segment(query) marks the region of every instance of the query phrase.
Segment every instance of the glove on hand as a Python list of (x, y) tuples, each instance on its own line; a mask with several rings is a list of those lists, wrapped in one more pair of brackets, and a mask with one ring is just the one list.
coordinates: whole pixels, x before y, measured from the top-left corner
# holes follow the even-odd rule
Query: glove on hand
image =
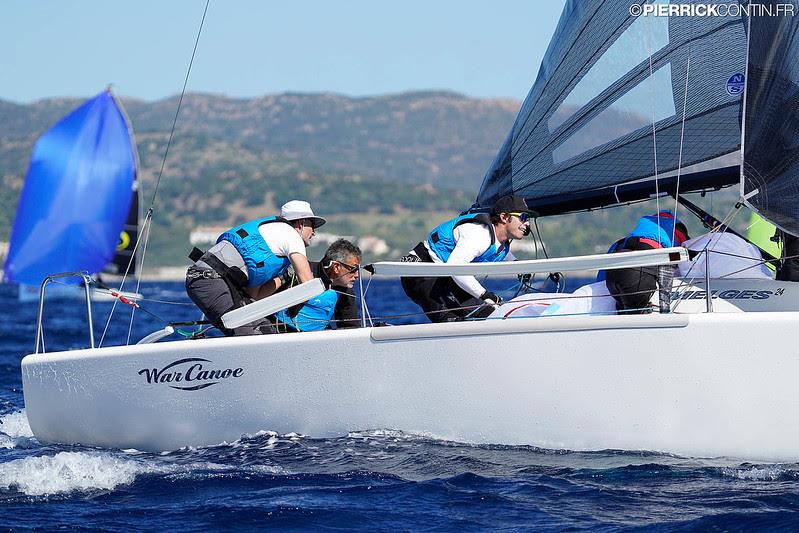
[(502, 299), (494, 293), (490, 291), (485, 291), (479, 298), (489, 303), (496, 304), (498, 305), (502, 303)]
[(286, 287), (290, 286), (290, 285), (293, 280), (295, 275), (295, 270), (292, 264), (280, 277), (281, 282), (281, 286), (286, 286)]

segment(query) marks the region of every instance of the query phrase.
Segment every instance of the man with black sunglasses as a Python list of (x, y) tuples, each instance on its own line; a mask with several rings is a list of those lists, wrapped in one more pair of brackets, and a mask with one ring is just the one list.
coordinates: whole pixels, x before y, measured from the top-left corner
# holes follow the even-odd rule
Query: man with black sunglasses
[[(532, 214), (523, 198), (514, 196), (506, 196), (499, 199), (492, 207), (489, 213), (474, 213), (462, 215), (440, 225), (433, 230), (425, 241), (419, 243), (403, 260), (455, 264), (479, 262), (497, 262), (505, 260), (515, 260), (509, 249), (511, 240), (520, 239), (529, 233), (529, 219)], [(451, 277), (402, 277), (401, 282), (406, 295), (421, 307), (432, 322), (443, 322), (460, 320), (466, 317), (485, 318), (493, 309), (493, 305), (501, 303), (501, 299), (494, 293), (485, 289), (474, 276), (455, 276)]]
[[(280, 332), (313, 331), (328, 329), (332, 326), (337, 329), (358, 327), (357, 311), (353, 289), (354, 282), (358, 279), (362, 254), (360, 249), (348, 240), (338, 239), (329, 246), (320, 262), (310, 262), (313, 275), (321, 279), (327, 290), (306, 302), (279, 312), (275, 315), (275, 327)], [(282, 281), (285, 287), (293, 286), (297, 281), (292, 269), (288, 270)]]

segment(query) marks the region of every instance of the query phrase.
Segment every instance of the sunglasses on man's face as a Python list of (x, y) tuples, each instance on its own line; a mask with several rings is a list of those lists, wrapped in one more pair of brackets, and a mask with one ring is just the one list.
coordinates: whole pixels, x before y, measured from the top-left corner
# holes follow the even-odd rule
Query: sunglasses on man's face
[(525, 212), (511, 212), (507, 214), (510, 216), (515, 216), (519, 218), (522, 223), (526, 222), (530, 219), (530, 214)]
[(355, 272), (359, 270), (360, 266), (360, 264), (352, 265), (339, 261), (335, 261), (340, 265), (350, 274)]

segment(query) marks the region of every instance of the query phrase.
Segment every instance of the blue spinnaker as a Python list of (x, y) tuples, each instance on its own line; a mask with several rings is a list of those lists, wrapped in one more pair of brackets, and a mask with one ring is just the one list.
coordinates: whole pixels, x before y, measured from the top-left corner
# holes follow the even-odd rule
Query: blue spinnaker
[(124, 115), (110, 91), (105, 91), (81, 105), (43, 134), (35, 145), (14, 221), (5, 269), (5, 280), (37, 286), (48, 275), (56, 272), (77, 271), (99, 272), (112, 259), (131, 204), (133, 183), (136, 175), (136, 159), (131, 134)]

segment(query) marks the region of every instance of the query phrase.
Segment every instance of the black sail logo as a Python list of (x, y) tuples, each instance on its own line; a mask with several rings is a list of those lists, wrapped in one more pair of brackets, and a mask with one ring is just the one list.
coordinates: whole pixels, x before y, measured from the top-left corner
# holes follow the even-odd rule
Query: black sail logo
[[(148, 383), (155, 384), (163, 383), (174, 389), (190, 391), (200, 390), (217, 384), (222, 380), (241, 377), (243, 373), (243, 368), (234, 368), (216, 369), (210, 368), (212, 361), (200, 358), (185, 358), (173, 362), (160, 369), (154, 368), (141, 369), (138, 374), (144, 376)], [(206, 367), (203, 363), (209, 363)]]

